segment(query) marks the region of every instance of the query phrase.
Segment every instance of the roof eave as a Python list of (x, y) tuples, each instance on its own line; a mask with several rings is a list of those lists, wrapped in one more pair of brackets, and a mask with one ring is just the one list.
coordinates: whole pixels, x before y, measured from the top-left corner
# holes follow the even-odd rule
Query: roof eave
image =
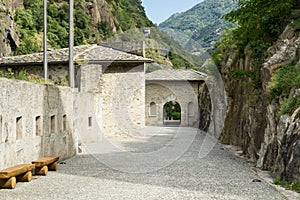
[(194, 80), (188, 79), (147, 79), (146, 77), (146, 81), (204, 81), (204, 77), (203, 79), (192, 79)]
[[(144, 60), (77, 60), (73, 62), (76, 64), (81, 62), (84, 63), (93, 64), (110, 63), (152, 63), (153, 61), (154, 60), (146, 59)], [(0, 63), (0, 67), (4, 67), (19, 66), (32, 66), (43, 65), (43, 62), (24, 62), (20, 63)], [(68, 61), (51, 61), (53, 62), (48, 62), (48, 64), (55, 65), (63, 64), (67, 64), (70, 62)]]
[[(19, 66), (34, 66), (43, 65), (43, 62), (26, 62), (22, 63), (0, 63), (0, 67), (4, 67)], [(52, 62), (48, 62), (48, 64), (57, 65), (62, 64), (66, 64), (69, 62), (67, 61), (56, 61)]]
[(96, 60), (82, 61), (85, 62), (92, 64), (95, 64), (100, 63), (98, 64), (105, 63), (152, 63), (153, 61), (154, 60), (147, 59), (143, 60)]

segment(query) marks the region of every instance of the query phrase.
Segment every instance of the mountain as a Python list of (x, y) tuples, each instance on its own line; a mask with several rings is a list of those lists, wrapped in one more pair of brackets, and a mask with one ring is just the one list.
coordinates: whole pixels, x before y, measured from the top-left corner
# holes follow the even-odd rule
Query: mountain
[[(109, 38), (111, 42), (146, 40), (146, 56), (153, 59), (158, 63), (152, 70), (162, 67), (189, 68), (194, 67), (196, 62), (192, 62), (189, 55), (183, 49), (180, 44), (163, 32), (158, 29), (146, 16), (141, 0), (74, 0), (74, 45), (90, 44), (106, 42)], [(8, 2), (0, 1), (0, 31), (0, 50), (0, 57), (14, 55), (18, 55), (39, 52), (43, 49), (43, 1), (29, 0), (13, 0)], [(50, 49), (57, 49), (67, 47), (69, 42), (69, 7), (68, 0), (47, 0), (47, 47)], [(151, 30), (151, 37), (145, 39), (144, 34), (145, 29)], [(122, 38), (117, 39), (120, 35)]]
[[(91, 43), (97, 43), (109, 37), (114, 34), (128, 30), (132, 28), (147, 27), (155, 26), (146, 16), (145, 12), (140, 0), (74, 0), (74, 41), (75, 45)], [(43, 26), (43, 1), (29, 0), (13, 0), (11, 1), (0, 1), (0, 27), (2, 31), (0, 31), (0, 56), (4, 56), (8, 55), (33, 53), (42, 50)], [(49, 48), (57, 49), (68, 46), (69, 28), (69, 0), (47, 0), (48, 44)]]
[(216, 42), (221, 38), (222, 32), (224, 30), (228, 27), (233, 27), (234, 25), (222, 19), (222, 16), (233, 10), (237, 8), (237, 1), (227, 0), (205, 0), (185, 12), (181, 13), (177, 13), (173, 15), (165, 21), (158, 25), (160, 29), (165, 32), (179, 42), (183, 47), (192, 52), (197, 53), (203, 53), (211, 50)]

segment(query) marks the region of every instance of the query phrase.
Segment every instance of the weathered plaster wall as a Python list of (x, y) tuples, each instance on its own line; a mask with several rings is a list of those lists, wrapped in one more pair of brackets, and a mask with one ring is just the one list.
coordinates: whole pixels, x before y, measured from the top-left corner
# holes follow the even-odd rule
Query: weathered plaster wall
[[(177, 81), (147, 81), (146, 88), (146, 107), (145, 111), (146, 121), (146, 125), (163, 126), (163, 108), (164, 104), (170, 101), (175, 101), (179, 103), (181, 107), (181, 126), (191, 126), (198, 127), (199, 122), (198, 105), (198, 90), (199, 82)], [(157, 114), (155, 115), (150, 114), (150, 105), (153, 101), (156, 105), (156, 110)]]
[(17, 81), (0, 78), (0, 86), (1, 90), (0, 97), (0, 168), (20, 163), (27, 163), (42, 156), (57, 155), (63, 159), (75, 155), (77, 141), (73, 131), (73, 94), (70, 88), (47, 85), (43, 85), (22, 81)]
[(138, 64), (131, 63), (126, 66), (117, 64), (113, 64), (107, 67), (103, 71), (101, 82), (101, 93), (103, 98), (101, 108), (102, 106), (102, 130), (103, 134), (107, 136), (111, 135), (120, 134), (131, 134), (137, 129), (142, 128), (145, 124), (145, 79), (144, 66), (142, 63)]
[[(117, 63), (88, 64), (84, 63), (75, 66), (75, 86), (78, 90), (79, 94), (76, 95), (74, 108), (78, 114), (79, 120), (83, 124), (75, 123), (78, 126), (76, 130), (80, 137), (82, 142), (92, 142), (97, 141), (101, 138), (100, 133), (107, 135), (112, 135), (118, 133), (128, 133), (132, 130), (145, 126), (144, 106), (145, 98), (145, 80), (144, 67), (143, 63)], [(63, 83), (68, 85), (68, 65), (48, 65), (48, 71), (49, 77), (54, 83), (59, 84)], [(35, 65), (37, 66), (18, 66), (13, 68), (16, 72), (25, 69), (30, 74), (36, 74), (43, 77), (43, 66)], [(85, 125), (89, 122), (89, 126)], [(6, 67), (1, 68), (6, 69)]]
[(75, 94), (74, 111), (75, 115), (74, 120), (75, 133), (78, 137), (78, 141), (82, 143), (89, 142), (95, 142), (101, 140), (102, 136), (101, 134), (102, 122), (102, 116), (101, 99), (102, 99), (99, 93), (84, 93), (80, 92)]
[(77, 85), (79, 89), (80, 92), (89, 92), (98, 91), (100, 83), (101, 73), (102, 75), (102, 65), (98, 64), (83, 64), (82, 63), (77, 71), (77, 77), (79, 81), (78, 81)]

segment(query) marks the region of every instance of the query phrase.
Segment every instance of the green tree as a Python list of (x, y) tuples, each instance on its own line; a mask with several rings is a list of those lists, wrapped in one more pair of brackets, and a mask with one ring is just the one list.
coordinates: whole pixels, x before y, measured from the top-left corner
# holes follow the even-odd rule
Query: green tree
[[(43, 30), (43, 1), (29, 0), (24, 0), (24, 9), (18, 9), (15, 14), (15, 17), (20, 35), (20, 45), (17, 50), (17, 54), (25, 54), (40, 51), (41, 41), (41, 37)], [(112, 29), (111, 25), (104, 20), (97, 24), (93, 24), (93, 23), (86, 8), (88, 2), (94, 2), (94, 0), (83, 1), (79, 0), (74, 0), (74, 44), (79, 45), (97, 42), (98, 39), (105, 39), (113, 35)], [(48, 39), (48, 43), (51, 48), (60, 48), (67, 47), (69, 42), (68, 34), (69, 32), (69, 5), (67, 0), (48, 0), (47, 3)], [(119, 31), (125, 31), (132, 28), (148, 26), (153, 26), (152, 22), (147, 18), (144, 9), (141, 4), (141, 1), (135, 0), (106, 0), (106, 2), (110, 4), (115, 19), (115, 23)]]
[(291, 10), (295, 4), (297, 0), (272, 0), (274, 1), (266, 0), (239, 0), (238, 4), (239, 8), (231, 12), (224, 16), (225, 19), (238, 24), (238, 28), (234, 30), (235, 37), (238, 41), (241, 46), (242, 47), (254, 41), (258, 41), (271, 44), (278, 36), (282, 31), (286, 25), (290, 21), (291, 15)]
[(37, 32), (35, 28), (35, 22), (32, 16), (32, 14), (31, 10), (26, 10), (18, 9), (16, 12), (15, 16), (15, 20), (19, 27), (19, 34), (20, 42), (19, 46), (17, 50), (17, 54), (24, 54), (36, 52), (40, 50), (40, 48), (36, 42), (36, 37), (35, 37)]
[(164, 106), (164, 110), (166, 114), (167, 119), (168, 118), (171, 118), (175, 120), (180, 120), (181, 118), (181, 109), (179, 103), (171, 101), (167, 102)]

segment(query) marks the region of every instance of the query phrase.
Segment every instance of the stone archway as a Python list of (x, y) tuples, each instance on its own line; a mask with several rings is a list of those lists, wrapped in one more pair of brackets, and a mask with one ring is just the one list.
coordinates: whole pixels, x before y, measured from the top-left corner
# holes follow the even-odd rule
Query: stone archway
[(163, 124), (166, 126), (179, 126), (181, 123), (181, 107), (179, 103), (175, 101), (169, 101), (165, 103), (163, 107)]

